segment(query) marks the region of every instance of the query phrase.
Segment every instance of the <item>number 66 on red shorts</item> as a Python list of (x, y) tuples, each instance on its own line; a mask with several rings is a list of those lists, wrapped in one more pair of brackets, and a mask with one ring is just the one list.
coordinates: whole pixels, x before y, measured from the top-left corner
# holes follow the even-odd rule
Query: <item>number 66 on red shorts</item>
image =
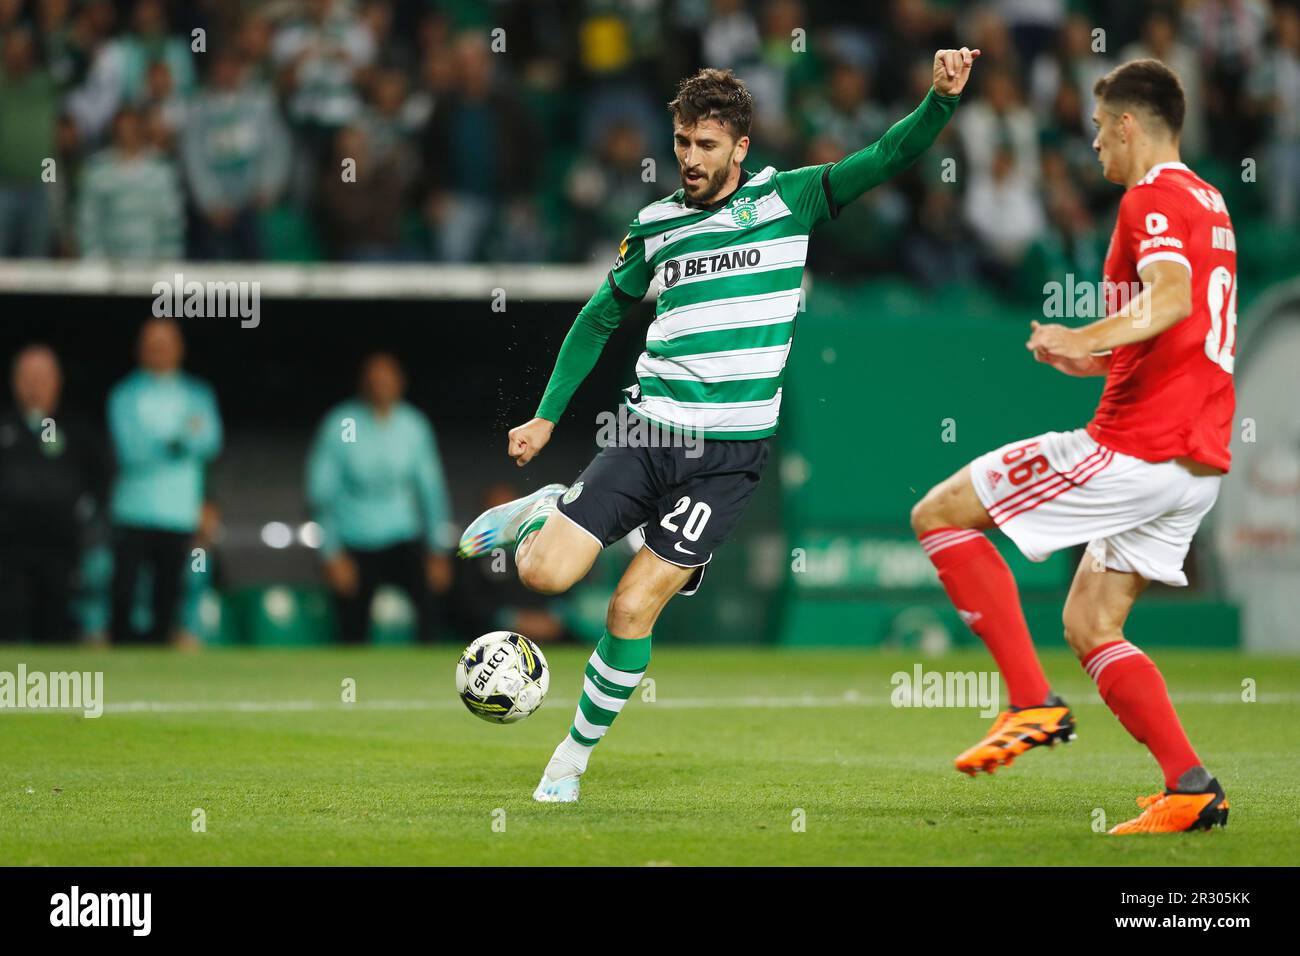
[(1064, 432), (1050, 432), (998, 448), (975, 459), (969, 468), (976, 495), (995, 522), (1029, 560), (1042, 561), (1057, 550), (1087, 543), (1090, 552), (1112, 570), (1137, 573), (1147, 579), (1181, 587), (1188, 583), (1181, 568), (1195, 532), (1217, 498), (1221, 475), (1193, 473), (1176, 461), (1150, 462), (1116, 451), (1098, 443), (1083, 429)]

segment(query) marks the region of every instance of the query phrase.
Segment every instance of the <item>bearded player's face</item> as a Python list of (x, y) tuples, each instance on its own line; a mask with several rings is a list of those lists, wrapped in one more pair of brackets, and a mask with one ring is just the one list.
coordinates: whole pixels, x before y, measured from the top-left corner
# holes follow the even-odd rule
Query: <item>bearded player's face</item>
[(713, 119), (703, 119), (691, 126), (684, 126), (679, 120), (674, 123), (675, 152), (686, 200), (696, 204), (707, 204), (718, 198), (726, 185), (734, 166), (742, 162), (746, 154), (749, 141), (748, 137), (735, 138), (722, 123)]

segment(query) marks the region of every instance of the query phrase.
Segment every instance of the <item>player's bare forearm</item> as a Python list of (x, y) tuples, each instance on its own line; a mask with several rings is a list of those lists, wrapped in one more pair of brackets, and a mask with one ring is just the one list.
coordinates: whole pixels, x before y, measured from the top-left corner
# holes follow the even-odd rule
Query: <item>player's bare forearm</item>
[(1057, 324), (1032, 323), (1033, 331), (1026, 345), (1030, 350), (1069, 360), (1083, 360), (1118, 347), (1151, 339), (1172, 327), (1192, 313), (1190, 274), (1182, 264), (1169, 261), (1158, 261), (1147, 266), (1140, 274), (1143, 284), (1142, 292), (1116, 313), (1076, 329)]
[(1038, 348), (1033, 354), (1036, 360), (1050, 365), (1064, 374), (1074, 377), (1089, 377), (1106, 375), (1109, 370), (1111, 357), (1109, 353), (1098, 355), (1089, 355), (1081, 359), (1069, 359), (1054, 355)]
[(1092, 351), (1101, 351), (1150, 339), (1172, 327), (1192, 313), (1190, 272), (1180, 263), (1169, 261), (1159, 261), (1148, 266), (1142, 272), (1143, 289), (1139, 296), (1120, 312), (1079, 329)]
[(1103, 376), (1109, 372), (1112, 357), (1111, 353), (1107, 353), (1090, 355), (1087, 359), (1079, 362), (1071, 373), (1080, 377)]

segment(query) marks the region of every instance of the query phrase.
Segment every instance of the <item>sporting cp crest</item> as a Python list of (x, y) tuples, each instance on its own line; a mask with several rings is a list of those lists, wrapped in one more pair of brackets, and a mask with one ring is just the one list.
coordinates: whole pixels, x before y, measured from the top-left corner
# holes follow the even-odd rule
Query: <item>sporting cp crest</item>
[(757, 213), (754, 199), (747, 197), (736, 200), (731, 206), (730, 210), (734, 223), (741, 227), (749, 227), (757, 221)]
[(578, 498), (582, 492), (583, 488), (583, 482), (578, 481), (563, 494), (562, 501), (566, 504), (570, 504)]

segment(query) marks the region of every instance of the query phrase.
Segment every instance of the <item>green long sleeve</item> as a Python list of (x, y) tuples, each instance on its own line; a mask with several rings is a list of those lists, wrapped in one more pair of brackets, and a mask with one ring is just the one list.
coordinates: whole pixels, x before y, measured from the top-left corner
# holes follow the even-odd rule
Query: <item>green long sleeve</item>
[[(893, 125), (878, 141), (832, 165), (815, 166), (776, 174), (776, 188), (798, 220), (810, 228), (837, 215), (838, 208), (910, 166), (935, 140), (954, 112), (960, 96), (944, 96), (931, 89), (916, 110)], [(608, 277), (577, 316), (560, 349), (554, 369), (535, 416), (557, 423), (579, 385), (592, 370), (608, 339), (634, 305), (646, 294), (652, 276), (643, 237), (637, 236), (636, 221), (620, 247), (618, 259)]]
[(960, 95), (948, 96), (940, 94), (932, 88), (914, 111), (894, 124), (875, 143), (844, 158), (830, 167), (829, 178), (831, 194), (837, 206), (842, 206), (909, 167), (935, 140), (952, 115), (960, 99)]
[(535, 416), (553, 422), (558, 422), (574, 393), (595, 365), (609, 337), (640, 297), (627, 294), (616, 286), (611, 275), (597, 290), (578, 314), (559, 351), (554, 369)]

